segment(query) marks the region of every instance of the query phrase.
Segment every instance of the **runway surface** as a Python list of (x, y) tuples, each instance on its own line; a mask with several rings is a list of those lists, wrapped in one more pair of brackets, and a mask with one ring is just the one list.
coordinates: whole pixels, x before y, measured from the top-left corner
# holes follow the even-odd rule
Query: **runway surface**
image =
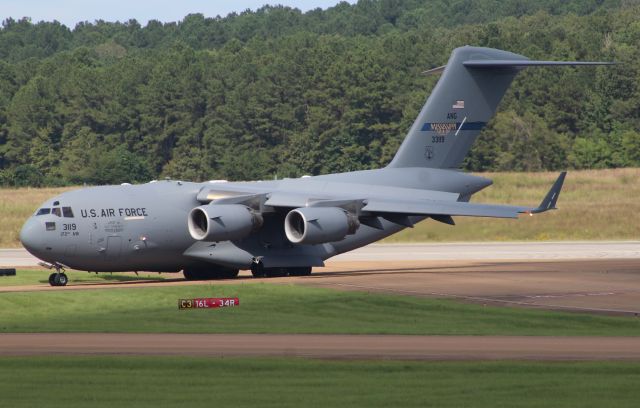
[(401, 261), (438, 260), (529, 260), (574, 259), (604, 259), (640, 258), (640, 241), (560, 241), (556, 242), (481, 242), (459, 243), (428, 243), (406, 244), (374, 244), (333, 257), (331, 261)]
[[(389, 244), (373, 244), (332, 258), (332, 262), (351, 261), (410, 261), (433, 260), (483, 260), (490, 259), (494, 260), (535, 259), (609, 259), (640, 258), (640, 241), (561, 241), (559, 242), (531, 242), (449, 243)], [(7, 266), (15, 267), (36, 266), (39, 260), (20, 247), (19, 249), (0, 249), (0, 267)]]
[[(215, 281), (217, 285), (232, 284), (242, 282), (263, 282), (275, 284), (296, 284), (331, 288), (341, 290), (357, 290), (415, 296), (451, 298), (474, 303), (622, 315), (640, 315), (640, 258), (630, 259), (616, 259), (603, 258), (590, 260), (450, 261), (425, 261), (329, 262), (325, 268), (315, 268), (312, 276), (264, 279), (253, 279), (247, 271), (242, 272), (239, 279)], [(34, 285), (0, 286), (0, 292), (99, 290), (129, 288), (203, 285), (202, 281), (184, 281), (181, 274), (177, 274), (169, 280), (90, 283), (71, 283), (64, 287), (52, 287), (45, 283)], [(50, 271), (43, 270), (43, 280)]]
[(452, 298), (470, 302), (484, 304), (541, 308), (557, 310), (640, 316), (640, 258), (626, 259), (561, 260), (483, 261), (359, 262), (336, 262), (306, 278), (299, 278), (298, 283), (345, 290), (371, 291), (418, 296)]
[(640, 337), (546, 337), (524, 336), (416, 336), (380, 335), (300, 335), (242, 334), (123, 334), (75, 333), (69, 334), (0, 334), (0, 356), (59, 355), (156, 355), (235, 356), (302, 357), (337, 359), (390, 359), (415, 360), (640, 360)]

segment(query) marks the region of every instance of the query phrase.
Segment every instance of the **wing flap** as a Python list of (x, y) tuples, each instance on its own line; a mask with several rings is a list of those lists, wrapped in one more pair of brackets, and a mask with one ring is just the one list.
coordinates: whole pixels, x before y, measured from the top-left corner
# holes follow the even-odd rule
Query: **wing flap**
[(425, 202), (403, 202), (376, 200), (370, 200), (368, 204), (363, 207), (362, 211), (374, 213), (394, 213), (414, 215), (472, 216), (477, 217), (508, 218), (517, 218), (520, 213), (529, 211), (533, 211), (533, 208), (527, 207), (496, 205), (479, 204), (464, 202), (441, 202), (437, 201)]

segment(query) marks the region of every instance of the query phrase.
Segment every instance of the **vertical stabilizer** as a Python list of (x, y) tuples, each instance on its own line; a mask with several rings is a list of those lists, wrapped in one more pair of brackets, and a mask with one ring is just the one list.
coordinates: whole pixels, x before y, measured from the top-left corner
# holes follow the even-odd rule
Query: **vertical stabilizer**
[(473, 60), (528, 61), (526, 57), (508, 52), (494, 49), (464, 46), (453, 51), (441, 77), (426, 102), (389, 167), (458, 168), (481, 130), (494, 114), (499, 103), (518, 70), (515, 66), (500, 66), (487, 69), (464, 66), (465, 61)]
[(560, 61), (535, 61), (514, 53), (495, 49), (466, 46), (454, 49), (446, 66), (436, 68), (427, 72), (434, 73), (442, 72), (442, 76), (436, 85), (391, 163), (388, 167), (395, 168), (420, 167), (450, 169), (459, 167), (481, 130), (494, 114), (501, 99), (518, 71), (527, 67), (538, 66), (578, 66), (611, 65), (616, 62)]

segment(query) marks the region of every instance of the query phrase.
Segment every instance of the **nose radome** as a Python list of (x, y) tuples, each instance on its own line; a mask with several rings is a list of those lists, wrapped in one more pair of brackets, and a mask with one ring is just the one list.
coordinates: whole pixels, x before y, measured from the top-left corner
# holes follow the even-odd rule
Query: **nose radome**
[(42, 227), (39, 222), (32, 217), (26, 221), (21, 230), (19, 237), (22, 244), (28, 251), (34, 255), (38, 252), (39, 243), (41, 239), (42, 235)]

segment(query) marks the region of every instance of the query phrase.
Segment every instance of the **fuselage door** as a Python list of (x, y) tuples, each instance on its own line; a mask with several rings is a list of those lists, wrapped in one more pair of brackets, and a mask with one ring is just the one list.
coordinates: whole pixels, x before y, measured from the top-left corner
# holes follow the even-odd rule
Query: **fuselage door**
[(106, 257), (111, 258), (115, 258), (120, 256), (121, 252), (122, 238), (119, 236), (109, 236), (107, 239), (107, 244), (105, 254)]

